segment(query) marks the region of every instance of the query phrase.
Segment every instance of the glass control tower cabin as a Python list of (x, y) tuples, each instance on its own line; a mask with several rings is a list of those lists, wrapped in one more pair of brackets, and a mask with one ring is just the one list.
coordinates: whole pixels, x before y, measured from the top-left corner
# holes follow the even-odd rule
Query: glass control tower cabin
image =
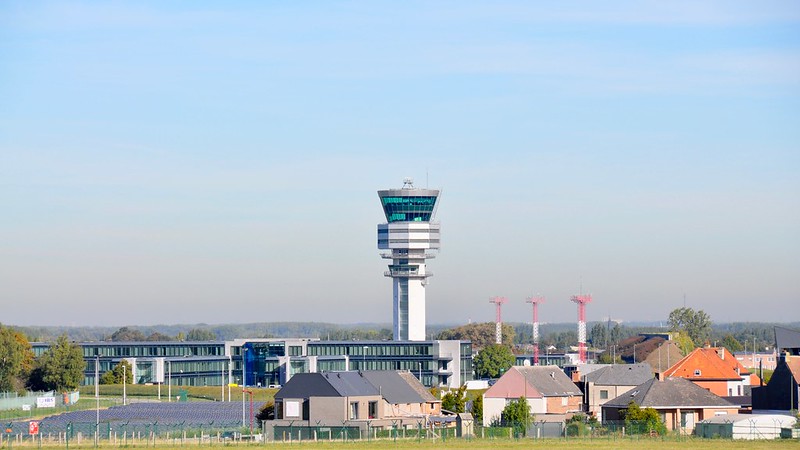
[(435, 257), (427, 250), (438, 250), (440, 246), (440, 224), (433, 222), (437, 206), (439, 191), (414, 188), (412, 179), (405, 179), (403, 188), (377, 191), (388, 223), (378, 225), (378, 249), (392, 251), (380, 254), (383, 258), (393, 260), (384, 275), (393, 279), (393, 340), (423, 341), (426, 337), (426, 318), (425, 291), (426, 279), (433, 275), (426, 271), (425, 259)]

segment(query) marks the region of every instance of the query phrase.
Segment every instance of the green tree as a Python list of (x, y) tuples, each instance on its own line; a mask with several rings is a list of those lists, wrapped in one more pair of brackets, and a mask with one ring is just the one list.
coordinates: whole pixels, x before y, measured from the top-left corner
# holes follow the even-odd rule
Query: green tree
[(512, 426), (517, 434), (524, 435), (532, 419), (528, 403), (525, 397), (522, 397), (507, 404), (501, 414), (501, 423), (507, 426)]
[(598, 359), (598, 363), (603, 364), (625, 364), (625, 362), (620, 355), (616, 355), (616, 362), (613, 358), (613, 353), (606, 352), (601, 353)]
[(30, 361), (32, 357), (32, 353), (30, 345), (24, 335), (0, 324), (0, 392), (14, 391), (21, 390), (24, 386), (23, 378), (30, 369)]
[(588, 425), (596, 426), (598, 420), (594, 417), (589, 418), (584, 413), (577, 413), (565, 420), (566, 428), (565, 432), (567, 436), (572, 436), (576, 437), (581, 436), (587, 436), (590, 430)]
[(661, 435), (666, 434), (666, 428), (659, 415), (655, 409), (650, 407), (642, 409), (635, 402), (631, 401), (626, 410), (622, 411), (624, 418), (626, 428), (630, 434), (636, 434), (647, 433), (654, 431)]
[(274, 400), (269, 400), (264, 404), (256, 415), (256, 419), (260, 422), (267, 420), (275, 420), (275, 405)]
[(163, 333), (158, 332), (154, 332), (147, 336), (146, 341), (155, 342), (164, 342), (176, 340), (171, 336), (167, 335)]
[[(438, 334), (438, 339), (447, 340), (468, 340), (472, 342), (474, 348), (479, 350), (488, 346), (494, 345), (496, 341), (495, 337), (496, 325), (493, 321), (484, 323), (474, 323), (450, 329), (444, 330)], [(502, 324), (502, 343), (511, 347), (513, 345), (516, 332), (511, 324)]]
[(116, 331), (111, 335), (111, 341), (146, 341), (146, 336), (140, 331), (134, 328), (132, 328), (125, 326), (127, 327), (122, 327)]
[(688, 334), (684, 332), (678, 332), (674, 338), (675, 341), (684, 356), (691, 352), (691, 351), (695, 349), (695, 344)]
[(476, 373), (479, 378), (496, 378), (500, 376), (506, 371), (515, 363), (516, 359), (510, 348), (504, 345), (493, 344), (484, 348), (476, 355), (474, 359), (476, 367)]
[(466, 401), (466, 385), (462, 385), (458, 390), (447, 392), (442, 398), (442, 409), (456, 413), (462, 413), (465, 411)]
[(731, 334), (726, 334), (723, 338), (721, 342), (721, 346), (724, 347), (731, 352), (739, 352), (743, 350), (743, 345)]
[(131, 384), (133, 379), (132, 368), (131, 364), (125, 360), (121, 360), (113, 369), (104, 373), (100, 378), (100, 384), (123, 384), (123, 377), (126, 383)]
[(591, 329), (590, 334), (590, 338), (592, 346), (596, 348), (604, 348), (608, 346), (609, 342), (608, 338), (608, 334), (607, 323), (599, 322), (594, 325)]
[(702, 310), (696, 311), (691, 308), (682, 307), (674, 310), (670, 313), (668, 321), (672, 331), (678, 331), (685, 332), (695, 344), (701, 345), (709, 339), (712, 330), (710, 317)]
[(190, 330), (187, 335), (186, 338), (187, 341), (210, 341), (217, 340), (216, 334), (212, 331), (205, 329), (194, 328)]
[(482, 423), (483, 417), (483, 394), (478, 394), (476, 398), (472, 401), (471, 413), (476, 424), (477, 423)]
[(43, 388), (47, 390), (53, 390), (61, 392), (77, 389), (83, 379), (86, 365), (81, 348), (76, 344), (69, 342), (65, 334), (58, 338), (56, 342), (37, 359), (37, 367)]

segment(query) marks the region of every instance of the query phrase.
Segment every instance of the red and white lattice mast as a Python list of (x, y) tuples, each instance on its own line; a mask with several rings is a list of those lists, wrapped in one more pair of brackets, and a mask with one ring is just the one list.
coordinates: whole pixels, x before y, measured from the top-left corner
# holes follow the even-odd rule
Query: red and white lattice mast
[(526, 301), (527, 303), (531, 303), (533, 307), (533, 326), (532, 328), (533, 332), (534, 360), (534, 365), (539, 365), (539, 330), (538, 309), (538, 305), (544, 302), (545, 298), (542, 296), (538, 295), (536, 296), (528, 297)]
[(577, 295), (571, 297), (571, 301), (578, 304), (578, 336), (579, 358), (579, 362), (586, 363), (586, 328), (585, 309), (585, 305), (593, 300), (591, 295)]
[(504, 297), (492, 297), (488, 302), (496, 304), (496, 325), (495, 334), (496, 344), (502, 344), (502, 324), (501, 313), (502, 305), (508, 300)]

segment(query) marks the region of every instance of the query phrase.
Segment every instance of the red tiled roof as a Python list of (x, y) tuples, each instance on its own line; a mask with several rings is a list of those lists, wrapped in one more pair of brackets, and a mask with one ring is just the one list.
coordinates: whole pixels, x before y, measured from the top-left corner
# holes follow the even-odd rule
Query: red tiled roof
[[(723, 352), (715, 348), (698, 348), (690, 353), (670, 368), (663, 374), (667, 377), (679, 377), (694, 380), (740, 380), (741, 376), (736, 371), (734, 366), (732, 366), (730, 361), (725, 361), (719, 355)], [(738, 363), (733, 355), (724, 350), (725, 359)], [(698, 369), (700, 371), (698, 376), (697, 374)]]

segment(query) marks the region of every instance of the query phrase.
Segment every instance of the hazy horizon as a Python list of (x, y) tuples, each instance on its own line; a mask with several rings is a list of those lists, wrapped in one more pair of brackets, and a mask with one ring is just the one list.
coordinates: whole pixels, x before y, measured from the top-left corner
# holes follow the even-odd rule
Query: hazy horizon
[(498, 4), (452, 2), (242, 3), (125, 1), (108, 3), (7, 1), (0, 3), (0, 248), (0, 321), (10, 324), (122, 326), (126, 323), (269, 321), (391, 322), (392, 285), (376, 245), (376, 225), (384, 221), (376, 190), (401, 186), (404, 176), (443, 192), (437, 212), (443, 248), (427, 267), (434, 275), (426, 289), (428, 323), (494, 321), (493, 295), (508, 297), (502, 317), (523, 323), (531, 314), (525, 297), (542, 294), (541, 321), (565, 323), (577, 318), (571, 294), (592, 293), (587, 320), (659, 321), (682, 305), (706, 311), (715, 322), (799, 320), (800, 265), (800, 3), (785, 1), (637, 2), (569, 3), (511, 1)]

